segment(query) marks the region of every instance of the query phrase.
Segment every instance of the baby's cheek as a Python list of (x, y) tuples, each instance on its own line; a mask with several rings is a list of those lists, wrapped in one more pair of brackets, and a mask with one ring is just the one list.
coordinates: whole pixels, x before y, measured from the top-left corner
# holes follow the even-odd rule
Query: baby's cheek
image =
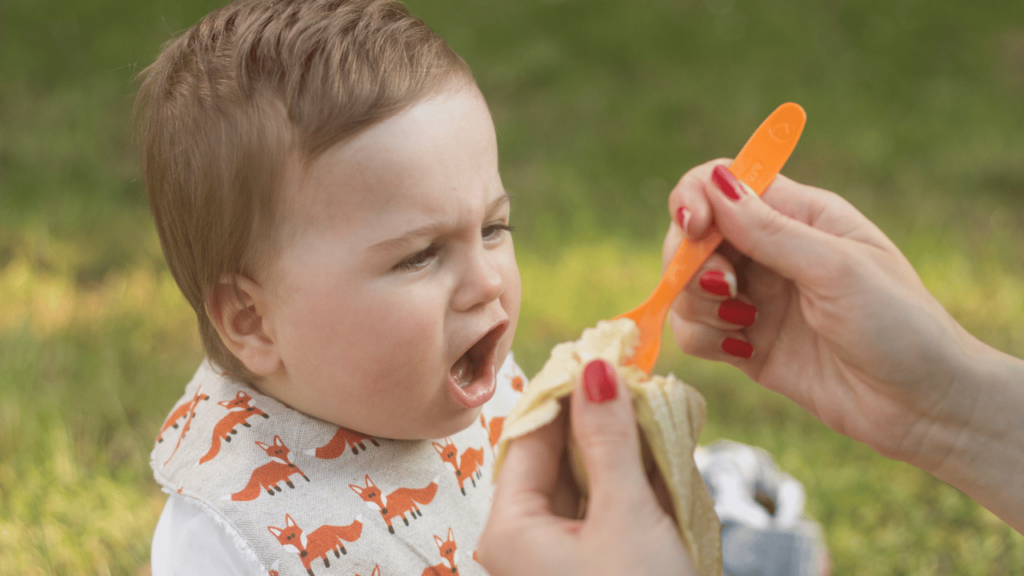
[(514, 329), (514, 325), (517, 320), (520, 308), (522, 295), (521, 277), (513, 252), (509, 256), (509, 261), (503, 275), (505, 279), (505, 290), (500, 298), (502, 302), (503, 307), (508, 314), (513, 325), (509, 327)]

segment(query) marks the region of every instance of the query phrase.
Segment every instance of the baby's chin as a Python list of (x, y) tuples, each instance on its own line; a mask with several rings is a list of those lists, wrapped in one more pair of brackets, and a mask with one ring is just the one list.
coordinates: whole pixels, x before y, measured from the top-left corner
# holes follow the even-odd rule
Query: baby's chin
[(473, 425), (481, 425), (479, 420), (482, 409), (482, 406), (470, 409), (465, 409), (464, 413), (460, 417), (445, 424), (444, 429), (439, 432), (444, 432), (429, 439), (436, 439), (451, 436), (465, 430)]
[(402, 438), (395, 437), (396, 440), (436, 440), (452, 436), (467, 429), (474, 424), (479, 425), (479, 419), (482, 407), (471, 408), (463, 409), (458, 416), (446, 419), (444, 422), (437, 422), (421, 430), (410, 433), (404, 434)]
[(457, 415), (449, 417), (439, 422), (423, 423), (417, 426), (383, 426), (361, 430), (356, 427), (346, 426), (342, 423), (332, 422), (336, 425), (376, 438), (401, 441), (436, 440), (455, 435), (474, 425), (480, 425), (479, 419), (482, 407), (461, 410)]

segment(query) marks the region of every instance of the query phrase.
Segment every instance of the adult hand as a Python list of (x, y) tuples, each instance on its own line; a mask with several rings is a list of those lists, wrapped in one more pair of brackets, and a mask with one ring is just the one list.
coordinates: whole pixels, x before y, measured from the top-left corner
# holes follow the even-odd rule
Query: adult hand
[(669, 321), (684, 352), (733, 364), (757, 382), (792, 399), (835, 430), (867, 444), (883, 455), (909, 462), (960, 488), (1020, 530), (1024, 527), (1024, 431), (1019, 417), (1024, 405), (1024, 363), (988, 347), (967, 333), (928, 291), (900, 250), (873, 224), (840, 196), (778, 176), (761, 198), (731, 176), (723, 161), (714, 161), (688, 171), (670, 195), (669, 207), (676, 220), (666, 237), (664, 253), (667, 262), (684, 234), (697, 238), (714, 224), (727, 241), (676, 300)]
[[(931, 426), (933, 417), (947, 412), (945, 404), (958, 396), (957, 382), (973, 339), (955, 322), (927, 290), (906, 258), (877, 227), (838, 195), (778, 176), (761, 199), (737, 181), (719, 160), (688, 171), (671, 194), (670, 206), (674, 213), (684, 207), (688, 236), (699, 237), (715, 224), (729, 243), (710, 259), (675, 304), (670, 319), (675, 336), (685, 353), (732, 363), (757, 382), (794, 400), (836, 431), (866, 443), (884, 455), (935, 468), (940, 462), (917, 462), (935, 429)], [(665, 243), (665, 256), (673, 254), (683, 231), (674, 225)]]
[(623, 574), (668, 575), (693, 574), (692, 563), (679, 538), (677, 526), (656, 498), (641, 460), (640, 440), (628, 390), (608, 363), (597, 359), (586, 366), (582, 380), (570, 397), (571, 428), (588, 474), (589, 500), (584, 519), (572, 518), (578, 496), (567, 465), (564, 416), (540, 430), (512, 441), (498, 479), (491, 514), (478, 545), (478, 559), (492, 576), (563, 576), (567, 575), (618, 576)]

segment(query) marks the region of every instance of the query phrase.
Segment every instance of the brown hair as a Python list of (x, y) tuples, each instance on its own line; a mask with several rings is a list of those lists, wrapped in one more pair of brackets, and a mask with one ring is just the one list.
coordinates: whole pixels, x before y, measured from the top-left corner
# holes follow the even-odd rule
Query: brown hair
[(135, 113), (143, 177), (165, 258), (175, 280), (196, 313), (203, 344), (211, 360), (242, 379), (257, 379), (221, 342), (208, 313), (210, 295), (224, 274), (254, 277), (268, 268), (280, 232), (276, 209), (287, 158), (309, 163), (325, 150), (457, 81), (472, 79), (467, 65), (432, 31), (395, 0), (240, 0), (213, 12), (163, 48), (156, 61), (143, 71)]

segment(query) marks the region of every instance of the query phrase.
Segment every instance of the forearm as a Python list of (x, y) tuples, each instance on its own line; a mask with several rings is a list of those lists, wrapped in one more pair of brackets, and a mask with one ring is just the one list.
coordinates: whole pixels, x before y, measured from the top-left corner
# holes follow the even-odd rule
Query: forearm
[(968, 362), (960, 376), (959, 388), (966, 392), (950, 400), (945, 422), (936, 425), (938, 439), (931, 451), (933, 455), (941, 455), (936, 466), (929, 471), (938, 478), (959, 489), (1006, 522), (1018, 532), (1024, 533), (1024, 361), (1005, 354), (974, 340)]

